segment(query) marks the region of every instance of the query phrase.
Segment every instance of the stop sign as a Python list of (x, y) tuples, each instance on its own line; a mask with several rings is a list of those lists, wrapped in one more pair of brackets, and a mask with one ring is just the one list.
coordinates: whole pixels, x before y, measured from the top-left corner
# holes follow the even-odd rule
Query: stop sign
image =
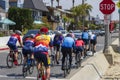
[(111, 0), (104, 0), (99, 4), (99, 8), (100, 10), (103, 14), (111, 14), (115, 9), (115, 3)]

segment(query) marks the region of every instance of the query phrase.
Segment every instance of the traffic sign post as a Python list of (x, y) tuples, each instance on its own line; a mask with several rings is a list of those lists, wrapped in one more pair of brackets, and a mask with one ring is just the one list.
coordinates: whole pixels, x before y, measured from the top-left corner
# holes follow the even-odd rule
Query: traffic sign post
[[(105, 43), (103, 53), (110, 53), (109, 47), (110, 41), (110, 35), (109, 30), (109, 26), (111, 19), (111, 14), (115, 9), (115, 3), (111, 0), (102, 0), (104, 1), (100, 2), (99, 6), (99, 10), (104, 14), (104, 20), (106, 23), (105, 25), (104, 23), (105, 29)], [(109, 18), (109, 16), (110, 16), (110, 17)]]
[(118, 8), (119, 18), (119, 53), (120, 53), (120, 0), (119, 1), (119, 2), (116, 3), (118, 4), (116, 4), (119, 9)]

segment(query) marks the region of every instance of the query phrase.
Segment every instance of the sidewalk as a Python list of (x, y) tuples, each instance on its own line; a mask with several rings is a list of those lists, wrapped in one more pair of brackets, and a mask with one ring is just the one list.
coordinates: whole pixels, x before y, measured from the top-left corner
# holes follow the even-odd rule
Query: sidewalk
[(118, 39), (114, 41), (111, 46), (112, 46), (114, 52), (111, 53), (114, 53), (114, 63), (112, 66), (111, 64), (107, 71), (103, 76), (103, 79), (101, 80), (115, 80), (113, 79), (117, 80), (120, 79), (120, 53), (118, 51), (118, 46), (119, 40)]
[(1, 50), (5, 50), (9, 49), (8, 46), (0, 46), (0, 52)]

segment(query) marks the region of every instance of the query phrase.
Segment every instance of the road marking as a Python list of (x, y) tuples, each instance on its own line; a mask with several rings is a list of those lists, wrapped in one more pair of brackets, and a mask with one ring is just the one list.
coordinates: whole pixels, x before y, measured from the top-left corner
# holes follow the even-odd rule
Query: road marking
[[(32, 77), (28, 76), (24, 78), (23, 76), (10, 76), (4, 75), (0, 75), (0, 78), (7, 78), (20, 79), (31, 79), (36, 80), (37, 78), (36, 77)], [(50, 78), (50, 80), (68, 80), (66, 79), (62, 79), (54, 78)]]

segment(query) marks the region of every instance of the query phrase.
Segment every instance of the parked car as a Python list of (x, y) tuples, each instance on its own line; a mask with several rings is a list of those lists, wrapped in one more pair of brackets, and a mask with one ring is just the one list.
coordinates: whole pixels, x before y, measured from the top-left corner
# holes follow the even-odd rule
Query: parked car
[(105, 35), (105, 31), (103, 30), (100, 31), (100, 36), (104, 36)]
[[(27, 36), (31, 34), (35, 34), (36, 35), (39, 31), (39, 29), (31, 29), (33, 30), (28, 30), (28, 32), (24, 35), (22, 40), (24, 41), (24, 40)], [(53, 37), (54, 35), (52, 30), (49, 30), (47, 34), (48, 35), (53, 39)]]

